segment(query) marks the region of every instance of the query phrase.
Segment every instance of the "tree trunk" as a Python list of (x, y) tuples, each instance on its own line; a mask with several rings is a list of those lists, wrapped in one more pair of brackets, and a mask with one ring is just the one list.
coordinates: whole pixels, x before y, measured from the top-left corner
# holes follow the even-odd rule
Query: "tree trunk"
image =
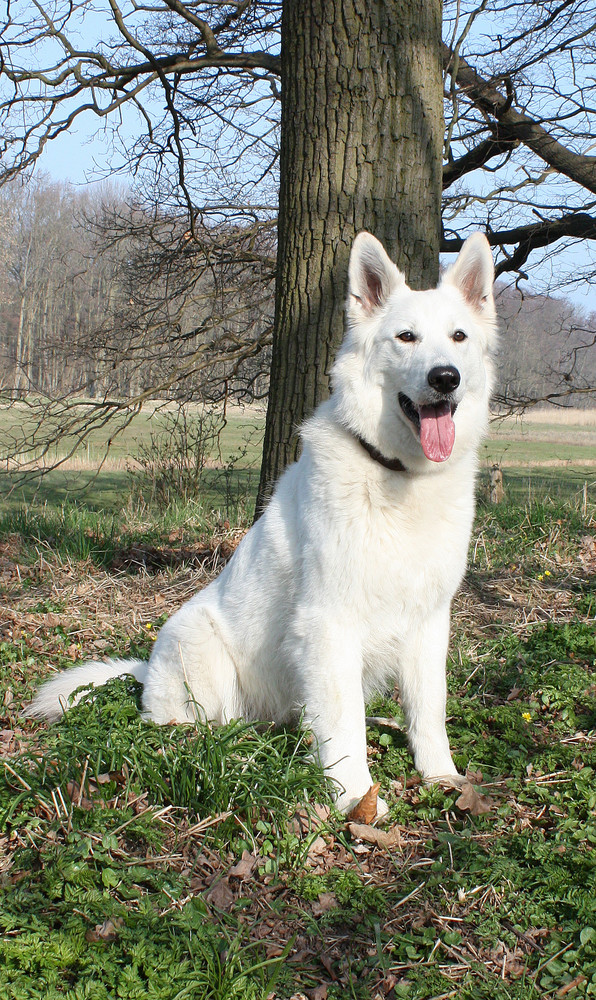
[(441, 158), (443, 135), (441, 57), (441, 0), (306, 0), (282, 4), (282, 107), (278, 254), (272, 370), (258, 505), (259, 513), (272, 483), (286, 465), (297, 457), (297, 427), (327, 393), (329, 370), (342, 336), (349, 250), (355, 234), (365, 228), (379, 238), (415, 288), (431, 287), (437, 281), (440, 228)]

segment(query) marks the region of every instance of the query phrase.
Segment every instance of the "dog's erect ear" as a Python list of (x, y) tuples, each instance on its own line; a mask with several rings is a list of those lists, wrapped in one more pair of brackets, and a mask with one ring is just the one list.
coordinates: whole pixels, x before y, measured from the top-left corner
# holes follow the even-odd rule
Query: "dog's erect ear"
[(466, 240), (455, 262), (446, 272), (442, 279), (442, 284), (448, 283), (458, 288), (470, 306), (479, 312), (488, 313), (494, 312), (493, 288), (494, 278), (494, 264), (488, 240), (482, 233), (475, 233)]
[(361, 307), (365, 314), (369, 315), (376, 309), (383, 305), (393, 290), (405, 282), (404, 276), (390, 259), (380, 242), (368, 232), (361, 232), (356, 236), (351, 253), (349, 267), (349, 306), (357, 304)]

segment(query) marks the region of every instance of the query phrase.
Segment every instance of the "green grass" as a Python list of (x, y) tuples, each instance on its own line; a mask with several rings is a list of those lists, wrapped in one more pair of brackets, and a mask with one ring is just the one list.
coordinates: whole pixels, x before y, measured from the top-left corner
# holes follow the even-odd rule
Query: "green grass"
[[(88, 514), (124, 515), (128, 507), (133, 515), (138, 503), (131, 496), (132, 476), (124, 470), (102, 471), (94, 473), (66, 470), (47, 472), (42, 478), (30, 473), (15, 475), (0, 473), (0, 516), (9, 515), (23, 516), (23, 511), (40, 516), (51, 516), (63, 509), (79, 508), (82, 518)], [(253, 509), (258, 481), (257, 469), (240, 467), (227, 470), (205, 469), (201, 475), (201, 488), (188, 506), (202, 509), (206, 514), (212, 511), (220, 511), (233, 518), (240, 504), (248, 509)], [(170, 504), (169, 508), (161, 512), (164, 521), (171, 521), (176, 504)], [(153, 511), (152, 520), (156, 519)]]
[[(125, 464), (151, 447), (152, 438), (167, 437), (171, 429), (172, 407), (157, 409), (149, 405), (118, 433), (113, 435), (107, 467), (99, 468), (105, 454), (110, 427), (96, 429), (76, 450), (75, 457), (82, 467), (59, 469), (44, 476), (6, 472), (0, 474), (0, 499), (4, 508), (13, 510), (23, 505), (60, 507), (64, 503), (80, 503), (96, 511), (119, 512), (132, 485)], [(573, 422), (573, 411), (553, 412), (560, 422), (545, 413), (544, 420), (521, 423), (508, 419), (493, 422), (489, 439), (481, 448), (481, 466), (486, 470), (494, 461), (502, 464), (509, 497), (518, 501), (549, 493), (563, 497), (581, 491), (586, 481), (593, 500), (596, 481), (595, 467), (582, 463), (593, 459), (596, 440), (596, 427)], [(230, 407), (221, 435), (219, 450), (211, 447), (212, 456), (222, 468), (204, 470), (196, 500), (207, 509), (231, 509), (239, 497), (253, 496), (256, 490), (264, 423), (264, 413)], [(34, 427), (24, 408), (15, 429), (14, 409), (0, 408), (0, 442)], [(186, 411), (191, 421), (196, 419), (201, 409), (192, 403)], [(58, 452), (65, 455), (68, 442), (64, 441)]]
[[(583, 503), (584, 488), (586, 484), (588, 498), (593, 504), (596, 497), (596, 469), (589, 467), (574, 466), (555, 468), (503, 468), (503, 484), (507, 500), (519, 504), (550, 497), (556, 500), (568, 501), (575, 505)], [(482, 472), (480, 479), (480, 495), (488, 495), (488, 473)]]
[[(341, 818), (317, 809), (324, 819), (291, 820), (297, 805), (329, 802), (329, 790), (309, 756), (308, 735), (246, 725), (157, 727), (140, 719), (135, 683), (119, 679), (77, 705), (54, 727), (22, 722), (17, 714), (44, 672), (72, 664), (72, 655), (96, 654), (90, 637), (104, 638), (103, 654), (146, 656), (165, 612), (160, 604), (139, 612), (139, 593), (151, 595), (152, 579), (110, 570), (113, 559), (129, 544), (182, 545), (222, 529), (222, 515), (194, 501), (159, 513), (124, 503), (111, 514), (72, 504), (8, 510), (0, 523), (0, 606), (0, 690), (4, 695), (0, 750), (0, 994), (12, 1000), (205, 997), (220, 1000), (285, 1000), (326, 985), (328, 1000), (382, 997), (426, 1000), (454, 996), (468, 1000), (535, 1000), (539, 997), (596, 998), (596, 652), (593, 580), (584, 559), (586, 537), (594, 531), (594, 509), (569, 482), (540, 495), (536, 478), (513, 499), (495, 507), (480, 503), (466, 584), (455, 603), (449, 666), (448, 730), (458, 767), (482, 774), (483, 792), (493, 800), (489, 813), (474, 816), (458, 805), (458, 792), (419, 784), (403, 731), (385, 725), (368, 730), (371, 767), (390, 804), (390, 823), (400, 829), (401, 848), (385, 850), (354, 842)], [(379, 698), (370, 711), (401, 719), (397, 704)], [(90, 581), (94, 587), (87, 602), (75, 594)]]
[[(24, 755), (15, 779), (8, 782), (11, 793), (0, 801), (0, 822), (23, 822), (15, 810), (49, 808), (51, 791), (76, 781), (82, 785), (82, 761), (87, 761), (86, 777), (100, 788), (102, 800), (113, 798), (119, 789), (125, 800), (146, 793), (149, 804), (170, 805), (188, 810), (193, 817), (234, 812), (235, 819), (225, 827), (246, 847), (238, 822), (239, 815), (247, 821), (266, 810), (277, 822), (286, 817), (288, 804), (310, 800), (315, 793), (326, 794), (323, 776), (309, 761), (309, 749), (304, 735), (270, 729), (261, 732), (246, 723), (236, 722), (216, 728), (205, 725), (164, 727), (142, 721), (135, 681), (116, 679), (69, 710), (59, 724), (48, 731), (42, 759), (34, 753)], [(110, 776), (108, 781), (100, 782), (100, 775)], [(30, 786), (30, 794), (24, 794), (25, 784)]]
[(490, 462), (498, 462), (506, 466), (516, 462), (531, 465), (555, 460), (564, 463), (570, 462), (576, 465), (581, 465), (583, 459), (589, 459), (593, 457), (594, 445), (578, 443), (560, 443), (555, 439), (547, 441), (534, 440), (530, 437), (526, 440), (500, 440), (496, 438), (491, 439), (483, 445), (481, 454)]

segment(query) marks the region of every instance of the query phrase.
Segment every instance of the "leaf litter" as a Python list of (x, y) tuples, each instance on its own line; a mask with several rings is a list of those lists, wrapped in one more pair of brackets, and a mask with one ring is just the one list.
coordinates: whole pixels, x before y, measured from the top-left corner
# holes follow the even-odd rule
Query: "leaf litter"
[[(95, 813), (124, 808), (160, 832), (153, 846), (132, 834), (126, 819), (110, 848), (109, 870), (145, 870), (179, 875), (185, 890), (162, 903), (163, 920), (202, 899), (209, 920), (225, 934), (230, 920), (268, 960), (284, 960), (284, 975), (296, 986), (270, 990), (270, 1000), (304, 997), (314, 1000), (353, 994), (361, 997), (454, 996), (474, 983), (474, 996), (492, 997), (499, 983), (527, 982), (556, 996), (580, 997), (596, 979), (596, 957), (589, 951), (593, 938), (582, 930), (583, 950), (574, 945), (573, 924), (565, 924), (533, 893), (533, 917), (525, 904), (523, 883), (510, 883), (520, 861), (508, 861), (500, 877), (499, 859), (510, 843), (524, 845), (539, 857), (541, 840), (562, 837), (553, 856), (585, 864), (594, 855), (589, 824), (584, 823), (581, 842), (557, 832), (578, 807), (563, 791), (593, 766), (594, 734), (585, 724), (562, 731), (557, 744), (552, 727), (561, 725), (559, 708), (547, 709), (533, 708), (532, 759), (520, 782), (492, 772), (487, 795), (477, 770), (457, 789), (427, 790), (413, 774), (382, 779), (383, 789), (394, 788), (390, 802), (404, 817), (382, 829), (373, 826), (372, 797), (360, 818), (341, 823), (324, 804), (297, 809), (287, 824), (294, 858), (288, 866), (272, 855), (266, 841), (285, 836), (281, 830), (258, 831), (253, 817), (246, 847), (216, 839), (221, 817), (193, 816), (185, 809), (159, 809), (127, 791), (127, 775), (113, 771), (106, 782), (83, 775), (36, 806), (38, 828), (7, 827), (0, 839), (0, 870), (13, 886), (27, 884), (33, 874), (19, 867), (20, 852), (34, 848), (43, 866), (50, 852), (67, 844), (77, 816), (85, 814), (91, 844), (100, 847), (106, 830), (92, 825)], [(0, 570), (0, 639), (19, 654), (10, 661), (10, 697), (4, 696), (0, 732), (0, 755), (15, 795), (26, 792), (13, 766), (20, 754), (43, 743), (43, 729), (20, 722), (18, 713), (34, 679), (53, 661), (108, 650), (131, 630), (172, 611), (197, 588), (197, 571), (174, 561), (154, 573), (124, 574), (46, 554), (16, 573), (4, 545)], [(558, 574), (556, 582), (539, 581), (522, 558), (514, 567), (480, 566), (469, 576), (454, 606), (454, 626), (466, 634), (460, 647), (469, 658), (484, 702), (494, 714), (501, 704), (520, 713), (528, 701), (523, 669), (499, 699), (486, 684), (485, 642), (506, 634), (523, 638), (543, 622), (572, 623), (579, 617), (575, 598), (593, 570), (593, 535), (583, 535), (580, 544), (554, 553), (548, 538), (527, 559), (550, 559)], [(85, 937), (89, 947), (120, 948), (121, 918), (113, 915), (88, 927)], [(568, 754), (568, 769), (541, 760), (550, 745)], [(428, 974), (439, 978), (429, 993), (420, 984)], [(59, 611), (39, 610), (40, 602), (59, 601)], [(206, 583), (213, 572), (205, 565), (198, 573)], [(125, 906), (136, 907), (146, 891), (139, 884), (138, 899)], [(583, 929), (596, 923), (586, 910)], [(107, 892), (116, 899), (117, 889), (108, 880)], [(494, 724), (488, 714), (483, 741)], [(542, 862), (536, 859), (531, 870), (539, 873)], [(483, 857), (485, 870), (473, 866)]]

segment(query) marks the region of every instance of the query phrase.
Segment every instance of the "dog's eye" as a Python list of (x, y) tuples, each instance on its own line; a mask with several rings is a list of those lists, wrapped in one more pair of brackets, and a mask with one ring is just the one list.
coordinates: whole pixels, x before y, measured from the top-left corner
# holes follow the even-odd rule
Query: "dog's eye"
[(405, 330), (395, 335), (395, 339), (398, 339), (403, 342), (408, 343), (415, 342), (416, 338), (415, 334), (409, 330)]
[(467, 339), (467, 335), (462, 329), (458, 329), (452, 334), (452, 339), (456, 342), (462, 342)]

